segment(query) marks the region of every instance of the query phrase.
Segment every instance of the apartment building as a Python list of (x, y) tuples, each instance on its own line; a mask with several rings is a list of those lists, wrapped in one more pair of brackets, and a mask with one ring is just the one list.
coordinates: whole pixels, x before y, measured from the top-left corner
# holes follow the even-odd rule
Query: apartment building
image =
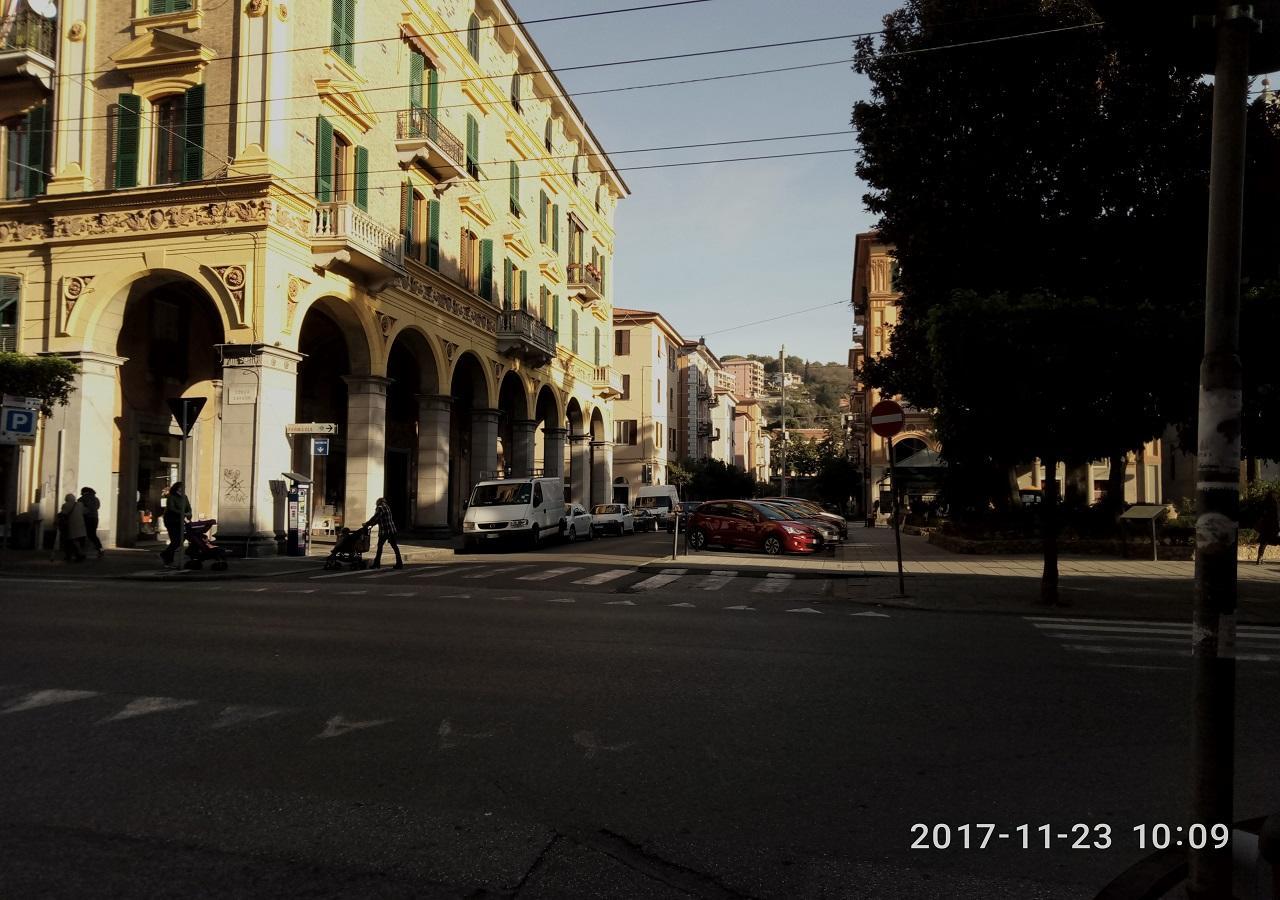
[[(315, 472), (315, 506), (336, 521), (363, 521), (377, 496), (387, 496), (401, 525), (443, 535), (458, 526), (471, 484), (494, 473), (563, 475), (582, 502), (611, 496), (613, 413), (622, 383), (612, 368), (613, 214), (629, 189), (506, 0), (341, 0), (312, 8), (271, 0), (65, 0), (48, 19), (24, 9), (0, 42), (1, 151), (8, 163), (0, 212), (0, 304), (20, 352), (63, 356), (81, 366), (75, 392), (24, 453), (19, 507), (50, 524), (57, 496), (86, 484), (99, 490), (104, 541), (128, 545), (147, 540), (162, 488), (184, 472), (197, 514), (219, 518), (222, 542), (248, 554), (276, 551), (281, 472)], [(207, 401), (187, 441), (182, 442), (168, 403), (183, 396)], [(332, 425), (327, 457), (313, 456), (311, 441), (292, 424)]]
[(732, 463), (732, 449), (725, 449), (732, 441), (732, 412), (725, 418), (724, 398), (732, 405), (735, 399), (720, 362), (703, 340), (695, 341), (684, 341), (679, 353), (680, 382), (679, 391), (681, 401), (680, 454), (682, 458), (701, 459), (717, 458)]
[(680, 403), (678, 397), (680, 382), (679, 350), (686, 342), (665, 318), (656, 312), (615, 307), (613, 311), (613, 368), (621, 381), (621, 394), (613, 403), (614, 429), (613, 439), (614, 497), (618, 502), (632, 502), (638, 488), (645, 485), (671, 483), (669, 466), (680, 458)]
[(765, 382), (765, 371), (763, 363), (757, 360), (741, 358), (722, 360), (723, 369), (732, 375), (735, 381), (735, 394), (741, 400), (755, 399), (764, 396)]

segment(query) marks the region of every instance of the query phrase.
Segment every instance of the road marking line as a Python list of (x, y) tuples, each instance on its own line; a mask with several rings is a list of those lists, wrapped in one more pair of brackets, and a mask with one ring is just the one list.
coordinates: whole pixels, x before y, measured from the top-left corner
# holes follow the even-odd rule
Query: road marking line
[(574, 581), (573, 584), (592, 585), (597, 585), (609, 582), (626, 575), (632, 574), (637, 570), (633, 569), (612, 569)]
[(791, 613), (818, 614), (823, 614), (821, 611), (816, 609), (806, 607), (804, 608), (795, 608), (786, 610), (786, 612)]
[(480, 571), (464, 576), (464, 578), (473, 580), (490, 578), (500, 574), (522, 570), (532, 567), (530, 564), (524, 564), (515, 566), (493, 567), (485, 568)]
[(568, 567), (558, 567), (519, 577), (517, 580), (538, 581), (542, 581), (583, 570), (580, 566), (570, 566)]
[(721, 590), (727, 585), (736, 577), (736, 573), (723, 573), (713, 573), (705, 577), (696, 587), (701, 590), (708, 591), (716, 591)]
[(793, 579), (797, 576), (793, 574), (785, 573), (772, 573), (767, 573), (767, 578), (784, 579)]
[(739, 611), (755, 611), (753, 607), (748, 606), (744, 605), (740, 605), (736, 606), (725, 607), (724, 609), (728, 610)]
[(662, 569), (660, 574), (667, 575), (683, 575), (688, 573), (688, 569), (682, 568), (671, 568), (667, 569)]
[[(1191, 624), (1182, 622), (1165, 622), (1150, 620), (1099, 619), (1032, 616), (1024, 616), (1025, 620), (1031, 622), (1060, 623), (1066, 625), (1125, 626), (1166, 627), (1178, 627), (1189, 628)], [(1280, 629), (1273, 626), (1241, 625), (1237, 629), (1238, 633), (1249, 631), (1260, 634), (1280, 634)]]
[(80, 700), (98, 696), (100, 692), (92, 691), (66, 690), (49, 689), (32, 692), (16, 702), (11, 704), (2, 710), (0, 714), (7, 714), (25, 711), (42, 707)]
[[(1084, 633), (1099, 632), (1118, 634), (1155, 634), (1188, 636), (1192, 633), (1190, 626), (1178, 625), (1142, 627), (1133, 626), (1081, 625), (1037, 623), (1035, 627), (1043, 633), (1058, 632)], [(1280, 640), (1280, 630), (1267, 631), (1245, 630), (1237, 630), (1237, 636), (1261, 640)]]
[(632, 601), (628, 599), (623, 599), (625, 600), (609, 601), (603, 605), (620, 605), (635, 606), (636, 604)]
[(366, 569), (352, 569), (350, 570), (310, 576), (312, 580), (346, 577), (365, 574), (368, 570)]
[(222, 729), (249, 722), (264, 719), (282, 713), (284, 709), (253, 706), (249, 705), (231, 705), (224, 708), (218, 720), (209, 727), (213, 729)]
[(762, 581), (752, 589), (752, 593), (764, 593), (775, 594), (784, 591), (789, 585), (788, 580), (778, 579), (774, 579), (770, 577)]
[(856, 617), (866, 617), (889, 618), (891, 617), (887, 614), (871, 611), (866, 611), (868, 612), (853, 613), (849, 615)]
[(687, 602), (679, 602), (675, 603), (669, 604), (670, 607), (679, 608), (696, 608), (695, 604)]
[(661, 574), (652, 576), (637, 583), (631, 586), (631, 590), (639, 592), (651, 591), (665, 586), (680, 579), (683, 576), (676, 574)]
[(444, 567), (440, 567), (440, 568), (420, 574), (413, 575), (412, 578), (417, 579), (422, 579), (438, 577), (448, 574), (455, 569)]
[(576, 600), (569, 598), (553, 598), (555, 599), (550, 599), (546, 602), (565, 604), (572, 604), (576, 603)]
[(1132, 664), (1110, 663), (1089, 663), (1090, 667), (1105, 668), (1138, 669), (1158, 671), (1182, 671), (1182, 667)]
[(293, 589), (282, 592), (284, 593), (297, 594), (312, 594), (316, 593), (316, 589)]
[(329, 719), (324, 730), (313, 738), (314, 740), (334, 738), (348, 733), (352, 731), (370, 728), (390, 723), (392, 719), (357, 721), (351, 721), (346, 719), (340, 714)]
[(455, 594), (451, 595), (445, 595), (440, 599), (470, 599), (472, 595), (464, 594)]
[(385, 596), (394, 597), (413, 597), (418, 595), (416, 591), (410, 591), (406, 592), (395, 592), (389, 593)]
[(351, 591), (342, 591), (336, 593), (339, 595), (365, 595), (369, 592), (366, 590), (353, 590)]
[(113, 715), (100, 720), (99, 724), (111, 721), (118, 721), (156, 713), (170, 711), (196, 705), (198, 701), (161, 697), (144, 697), (133, 700), (122, 709)]
[(393, 567), (387, 571), (379, 572), (368, 576), (369, 579), (393, 577), (397, 572), (403, 570), (397, 570)]

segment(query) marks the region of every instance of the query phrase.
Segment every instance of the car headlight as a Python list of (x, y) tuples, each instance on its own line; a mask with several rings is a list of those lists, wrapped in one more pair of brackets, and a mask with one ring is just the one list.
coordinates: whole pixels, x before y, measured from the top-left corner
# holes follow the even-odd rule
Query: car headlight
[(463, 531), (473, 531), (477, 530), (477, 523), (469, 521), (465, 521), (463, 524)]
[(781, 525), (782, 529), (787, 533), (794, 536), (804, 536), (809, 533), (807, 529), (800, 527), (788, 525)]
[(529, 526), (530, 523), (528, 519), (516, 519), (518, 520), (513, 520), (510, 524), (511, 527), (516, 528), (521, 528)]

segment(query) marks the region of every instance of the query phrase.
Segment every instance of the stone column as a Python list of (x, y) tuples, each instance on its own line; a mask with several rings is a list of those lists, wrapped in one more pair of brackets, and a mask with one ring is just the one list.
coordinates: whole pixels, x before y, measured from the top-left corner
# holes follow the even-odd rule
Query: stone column
[(449, 536), (452, 532), (448, 517), (448, 501), (450, 450), (450, 422), (452, 398), (448, 396), (420, 395), (419, 400), (417, 480), (417, 520), (419, 527), (435, 537)]
[(349, 526), (358, 521), (363, 521), (372, 515), (377, 498), (383, 495), (385, 484), (385, 445), (387, 388), (391, 380), (377, 376), (343, 376), (347, 385), (348, 397), (346, 453), (346, 479), (344, 503), (344, 522)]
[(570, 471), (572, 485), (571, 502), (581, 504), (589, 510), (591, 506), (590, 495), (590, 471), (591, 451), (590, 436), (586, 434), (570, 435)]
[(612, 502), (613, 490), (613, 443), (608, 441), (592, 441), (590, 445), (591, 465), (591, 492), (592, 504)]
[[(79, 193), (94, 190), (90, 173), (94, 130), (92, 126), (93, 104), (98, 94), (90, 86), (91, 77), (86, 75), (95, 69), (94, 50), (97, 45), (96, 28), (105, 20), (98, 17), (96, 0), (63, 0), (59, 5), (57, 20), (52, 20), (57, 42), (56, 58), (58, 75), (54, 77), (52, 115), (59, 125), (53, 129), (51, 178), (47, 187), (47, 194)], [(82, 23), (81, 28), (73, 28), (74, 23)]]
[(518, 420), (512, 423), (512, 475), (518, 477), (526, 477), (533, 475), (534, 465), (534, 437), (538, 422), (527, 420)]
[[(497, 470), (497, 446), (500, 411), (496, 409), (474, 409), (472, 413), (472, 482), (494, 478)], [(464, 489), (466, 495), (470, 494), (471, 485), (467, 485)]]
[(543, 475), (547, 477), (564, 478), (564, 456), (565, 442), (568, 431), (564, 428), (544, 428), (544, 440)]
[(52, 415), (41, 424), (43, 457), (40, 468), (42, 473), (40, 510), (44, 528), (52, 527), (63, 497), (68, 493), (79, 495), (82, 486), (93, 486), (101, 502), (98, 536), (106, 546), (116, 546), (118, 533), (137, 532), (131, 514), (125, 516), (126, 528), (122, 532), (118, 522), (120, 510), (130, 511), (134, 505), (119, 497), (119, 431), (115, 421), (118, 370), (127, 361), (123, 358), (90, 350), (59, 354), (80, 367), (66, 406), (55, 406)]
[(277, 554), (276, 501), (271, 482), (283, 482), (283, 473), (293, 470), (291, 445), (284, 429), (294, 420), (296, 407), (297, 367), (302, 355), (279, 348), (256, 345), (228, 344), (220, 346), (223, 368), (222, 417), (218, 466), (217, 505), (219, 522), (217, 538), (233, 554), (245, 556), (268, 556)]
[(278, 14), (284, 7), (277, 4), (251, 4), (243, 5), (239, 25), (239, 46), (236, 96), (237, 106), (234, 175), (267, 174), (286, 175), (290, 172), (288, 148), (293, 131), (288, 120), (285, 98), (289, 97), (293, 70), (291, 53), (277, 51), (288, 48), (292, 42), (290, 35), (294, 15), (283, 18)]

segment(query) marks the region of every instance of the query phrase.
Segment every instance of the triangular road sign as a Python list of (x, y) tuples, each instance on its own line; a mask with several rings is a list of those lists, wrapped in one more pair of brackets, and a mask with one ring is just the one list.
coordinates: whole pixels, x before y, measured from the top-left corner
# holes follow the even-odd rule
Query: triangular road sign
[(168, 398), (167, 403), (176, 421), (182, 430), (184, 437), (189, 435), (207, 401), (205, 397)]

